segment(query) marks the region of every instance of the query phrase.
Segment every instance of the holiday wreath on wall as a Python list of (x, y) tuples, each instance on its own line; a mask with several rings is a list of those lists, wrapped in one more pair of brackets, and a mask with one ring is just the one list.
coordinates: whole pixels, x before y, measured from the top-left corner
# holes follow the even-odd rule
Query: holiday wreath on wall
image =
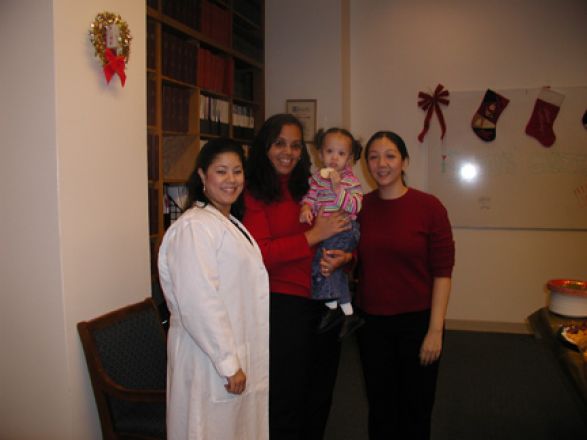
[(132, 37), (127, 23), (122, 19), (120, 15), (110, 12), (98, 13), (90, 26), (89, 35), (90, 41), (94, 47), (95, 51), (95, 56), (99, 58), (102, 63), (104, 74), (108, 84), (116, 73), (119, 77), (123, 88), (126, 80), (125, 66), (128, 61), (130, 53), (130, 44)]

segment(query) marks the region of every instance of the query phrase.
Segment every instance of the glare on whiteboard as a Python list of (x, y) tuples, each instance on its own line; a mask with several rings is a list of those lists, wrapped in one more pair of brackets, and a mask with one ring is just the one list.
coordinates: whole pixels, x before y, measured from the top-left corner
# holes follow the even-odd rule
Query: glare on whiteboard
[(471, 162), (467, 162), (462, 164), (459, 170), (459, 174), (460, 178), (463, 182), (471, 183), (476, 181), (478, 177), (479, 173), (479, 169), (477, 165)]

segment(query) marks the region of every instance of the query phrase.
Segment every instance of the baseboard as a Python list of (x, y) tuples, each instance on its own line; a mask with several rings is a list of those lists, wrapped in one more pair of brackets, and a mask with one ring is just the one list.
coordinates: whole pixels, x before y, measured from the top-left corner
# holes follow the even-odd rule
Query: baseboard
[(477, 331), (484, 332), (508, 333), (525, 334), (531, 334), (532, 331), (527, 322), (522, 323), (504, 322), (480, 321), (467, 320), (449, 319), (445, 320), (446, 329), (451, 330)]

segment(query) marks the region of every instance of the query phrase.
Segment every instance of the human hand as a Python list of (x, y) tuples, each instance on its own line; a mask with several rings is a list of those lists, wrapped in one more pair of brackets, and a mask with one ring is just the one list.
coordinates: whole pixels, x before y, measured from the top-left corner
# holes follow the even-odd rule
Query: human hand
[(429, 330), (426, 335), (423, 341), (420, 351), (419, 356), (420, 360), (420, 364), (424, 366), (429, 365), (435, 362), (439, 359), (442, 349), (442, 331)]
[(246, 375), (240, 368), (234, 376), (227, 377), (227, 384), (225, 384), (225, 389), (226, 387), (227, 392), (234, 394), (242, 394), (246, 387)]
[(303, 223), (312, 224), (312, 223), (314, 216), (311, 209), (309, 205), (303, 205), (301, 209), (299, 219), (300, 223)]
[(352, 254), (344, 251), (335, 249), (333, 250), (329, 250), (323, 249), (323, 254), (319, 264), (320, 266), (321, 274), (326, 277), (330, 276), (332, 273), (352, 260)]
[(323, 208), (321, 208), (314, 220), (314, 227), (305, 233), (309, 245), (313, 246), (341, 232), (351, 229), (351, 225), (349, 215), (342, 211), (338, 211), (329, 216), (323, 216)]
[(331, 182), (332, 188), (334, 192), (338, 193), (340, 189), (341, 177), (339, 172), (334, 169), (331, 170), (329, 177)]

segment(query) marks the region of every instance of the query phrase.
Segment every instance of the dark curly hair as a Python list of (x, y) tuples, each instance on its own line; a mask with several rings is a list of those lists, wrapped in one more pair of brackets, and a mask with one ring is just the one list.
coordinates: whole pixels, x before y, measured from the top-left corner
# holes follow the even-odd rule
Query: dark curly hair
[(349, 131), (343, 128), (336, 127), (332, 127), (327, 130), (320, 129), (316, 134), (314, 139), (314, 143), (317, 150), (319, 150), (322, 148), (327, 135), (333, 133), (342, 135), (350, 139), (352, 148), (351, 150), (354, 161), (359, 161), (363, 147), (361, 143), (357, 140), (354, 137)]
[(282, 197), (279, 181), (279, 177), (267, 154), (272, 145), (276, 141), (284, 125), (293, 125), (299, 128), (302, 138), (302, 147), (300, 159), (291, 173), (288, 184), (290, 194), (294, 200), (300, 201), (309, 189), (309, 180), (311, 163), (309, 154), (303, 138), (303, 127), (299, 120), (291, 114), (276, 114), (267, 119), (257, 134), (250, 149), (246, 167), (246, 185), (253, 197), (266, 203), (270, 203), (278, 200)]
[[(186, 204), (186, 208), (192, 207), (195, 202), (200, 202), (206, 205), (210, 203), (210, 201), (204, 192), (204, 186), (198, 171), (200, 169), (205, 173), (210, 165), (216, 158), (219, 154), (230, 152), (237, 154), (244, 167), (245, 160), (243, 146), (228, 138), (222, 137), (208, 141), (201, 149), (197, 157), (194, 168), (190, 176), (187, 184), (188, 190), (188, 196)], [(231, 207), (231, 214), (241, 221), (244, 213), (244, 198), (242, 192)]]

